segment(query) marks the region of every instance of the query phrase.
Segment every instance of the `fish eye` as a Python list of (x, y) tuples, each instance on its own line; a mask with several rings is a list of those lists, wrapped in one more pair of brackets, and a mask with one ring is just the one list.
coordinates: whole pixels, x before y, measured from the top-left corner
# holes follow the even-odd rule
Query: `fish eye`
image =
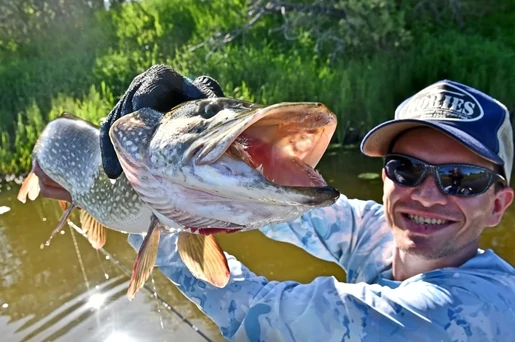
[(203, 118), (208, 119), (213, 117), (214, 116), (223, 109), (223, 107), (220, 103), (216, 102), (210, 102), (204, 106), (204, 108), (203, 113), (201, 110), (201, 114)]

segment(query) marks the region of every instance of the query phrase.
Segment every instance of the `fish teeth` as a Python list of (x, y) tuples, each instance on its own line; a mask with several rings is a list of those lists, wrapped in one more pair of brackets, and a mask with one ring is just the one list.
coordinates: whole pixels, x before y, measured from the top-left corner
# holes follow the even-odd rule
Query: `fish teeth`
[(410, 219), (418, 224), (435, 225), (440, 225), (448, 223), (449, 221), (444, 219), (430, 218), (424, 217), (417, 215), (411, 214), (407, 214)]
[(262, 174), (264, 173), (263, 164), (261, 164), (255, 169)]

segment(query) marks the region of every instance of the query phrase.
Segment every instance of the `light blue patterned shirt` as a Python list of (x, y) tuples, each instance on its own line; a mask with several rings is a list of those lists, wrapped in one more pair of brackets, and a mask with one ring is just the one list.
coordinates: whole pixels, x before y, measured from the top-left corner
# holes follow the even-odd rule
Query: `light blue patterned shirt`
[[(479, 250), (476, 256), (458, 268), (445, 268), (414, 276), (402, 282), (390, 280), (393, 245), (393, 238), (384, 216), (383, 206), (373, 201), (350, 200), (343, 196), (331, 207), (312, 210), (293, 222), (261, 228), (262, 233), (273, 239), (297, 245), (316, 257), (341, 264), (347, 273), (347, 283), (338, 282), (334, 277), (319, 277), (309, 284), (303, 284), (293, 281), (268, 281), (265, 277), (254, 274), (232, 256), (227, 255), (231, 272), (231, 280), (225, 288), (220, 289), (194, 278), (181, 261), (176, 250), (176, 235), (162, 235), (156, 266), (191, 300), (218, 325), (225, 338), (236, 341), (479, 341), (515, 341), (515, 269), (490, 250)], [(128, 241), (138, 249), (143, 239), (140, 235), (131, 235)]]

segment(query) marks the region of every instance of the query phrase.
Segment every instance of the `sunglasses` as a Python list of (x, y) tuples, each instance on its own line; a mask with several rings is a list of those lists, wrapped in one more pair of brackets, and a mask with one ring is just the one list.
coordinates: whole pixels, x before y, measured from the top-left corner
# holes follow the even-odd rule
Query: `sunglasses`
[(394, 182), (401, 185), (411, 187), (415, 187), (422, 183), (422, 182), (428, 174), (433, 174), (437, 180), (438, 187), (444, 194), (448, 195), (469, 197), (479, 195), (487, 191), (491, 185), (497, 182), (507, 185), (505, 178), (493, 171), (487, 168), (475, 165), (457, 163), (433, 165), (412, 157), (400, 154), (389, 154), (385, 156), (384, 167), (386, 176)]

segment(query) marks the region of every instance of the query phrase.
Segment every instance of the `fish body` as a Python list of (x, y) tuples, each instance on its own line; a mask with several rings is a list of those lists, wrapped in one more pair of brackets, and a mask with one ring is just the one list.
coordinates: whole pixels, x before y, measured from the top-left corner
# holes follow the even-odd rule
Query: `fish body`
[(32, 157), (46, 174), (70, 193), (72, 198), (72, 203), (86, 211), (100, 223), (111, 229), (129, 233), (142, 233), (146, 231), (151, 221), (152, 211), (141, 199), (123, 174), (114, 182), (108, 178), (102, 168), (99, 144), (99, 131), (97, 127), (81, 119), (69, 114), (65, 114), (50, 122), (41, 133), (34, 147)]
[(110, 137), (125, 175), (144, 202), (148, 204), (163, 224), (179, 223), (188, 232), (208, 231), (221, 228), (237, 230), (255, 229), (266, 225), (293, 220), (312, 209), (332, 205), (339, 196), (339, 192), (327, 184), (314, 168), (326, 150), (336, 126), (336, 117), (325, 105), (317, 103), (283, 103), (271, 106), (263, 106), (244, 101), (226, 98), (214, 98), (191, 101), (180, 105), (164, 115), (151, 109), (145, 108), (120, 118), (111, 126)]

